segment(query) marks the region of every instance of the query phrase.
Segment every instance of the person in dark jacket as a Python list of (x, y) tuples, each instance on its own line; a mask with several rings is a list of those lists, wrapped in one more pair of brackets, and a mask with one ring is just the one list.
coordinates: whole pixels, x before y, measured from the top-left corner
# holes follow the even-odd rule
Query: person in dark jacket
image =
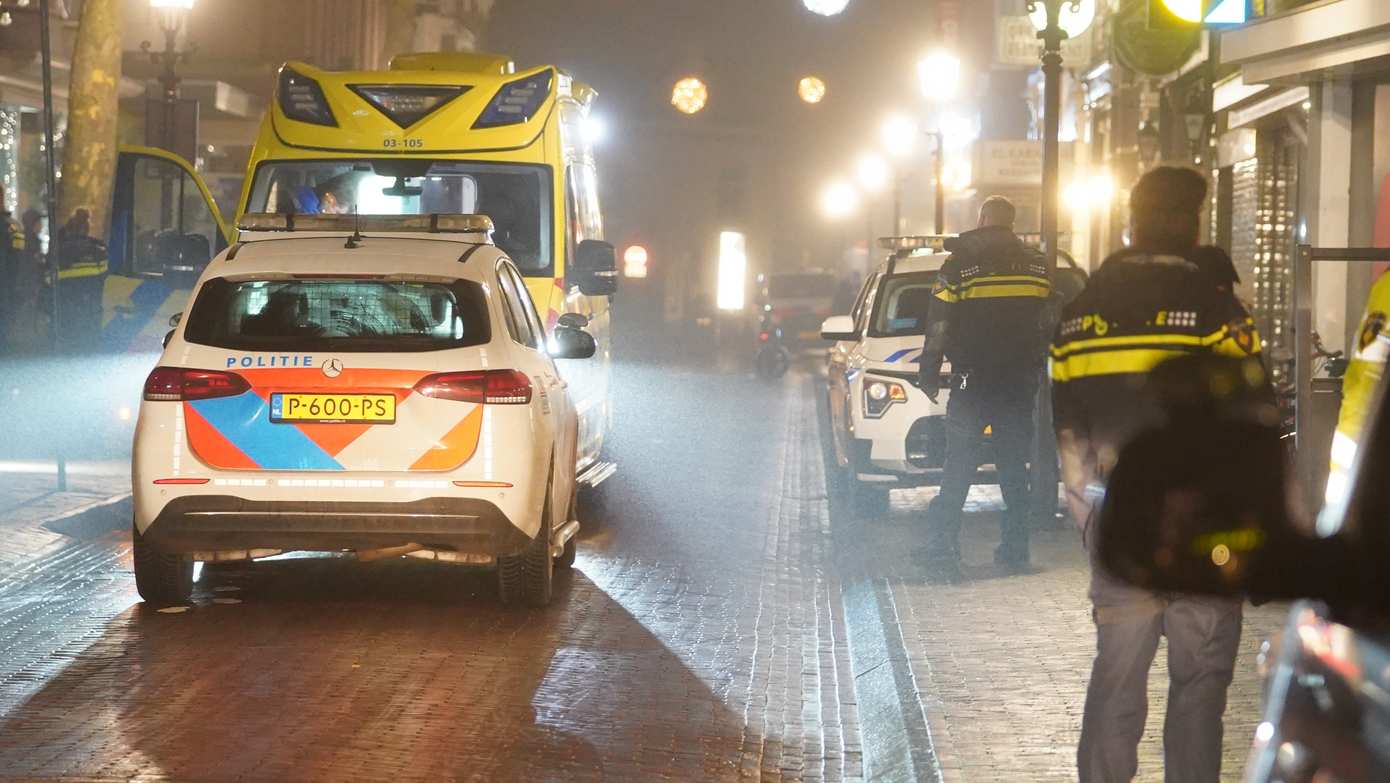
[(1131, 193), (1134, 245), (1108, 257), (1079, 296), (1065, 307), (1051, 350), (1054, 415), (1067, 498), (1091, 556), (1090, 594), (1097, 633), (1097, 649), (1086, 698), (1077, 758), (1081, 783), (1131, 780), (1137, 772), (1137, 749), (1146, 721), (1149, 670), (1162, 636), (1167, 636), (1170, 685), (1164, 731), (1165, 780), (1213, 783), (1220, 778), (1223, 715), (1241, 632), (1241, 602), (1226, 598), (1154, 593), (1125, 583), (1105, 571), (1097, 557), (1099, 501), (1122, 446), (1157, 415), (1138, 390), (1146, 374), (1168, 359), (1206, 352), (1241, 358), (1259, 355), (1260, 342), (1252, 320), (1232, 292), (1235, 271), (1224, 251), (1196, 246), (1207, 183), (1197, 171), (1162, 166), (1144, 175)]
[(1028, 481), (1026, 465), (1033, 436), (1033, 411), (1048, 338), (1044, 317), (1052, 288), (1044, 258), (1013, 234), (1015, 207), (1006, 199), (995, 195), (982, 203), (978, 228), (946, 241), (951, 255), (942, 267), (928, 312), (925, 346), (919, 366), (919, 385), (934, 402), (943, 386), (943, 360), (950, 360), (950, 391), (946, 419), (946, 452), (941, 491), (928, 508), (927, 558), (937, 577), (953, 575), (959, 569), (959, 531), (964, 503), (979, 464), (993, 460), (1006, 507), (1000, 545), (995, 552), (996, 562), (1012, 569), (1028, 565)]
[(0, 352), (7, 352), (11, 347), (11, 338), (18, 324), (20, 305), (22, 301), (19, 285), (25, 250), (25, 236), (19, 225), (12, 219), (4, 190), (0, 187)]

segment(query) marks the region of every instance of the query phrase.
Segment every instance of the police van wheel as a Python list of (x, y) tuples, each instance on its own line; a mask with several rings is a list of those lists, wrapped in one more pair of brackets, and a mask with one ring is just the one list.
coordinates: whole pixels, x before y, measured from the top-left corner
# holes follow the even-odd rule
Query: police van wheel
[(497, 569), (499, 596), (503, 604), (542, 607), (550, 603), (553, 590), (553, 559), (551, 553), (551, 544), (554, 527), (549, 481), (546, 490), (546, 500), (542, 515), (541, 525), (535, 537), (519, 555), (498, 558)]
[(194, 563), (175, 554), (168, 554), (160, 552), (150, 545), (132, 525), (134, 571), (138, 593), (148, 603), (157, 607), (184, 604), (188, 602), (192, 592)]
[(862, 514), (872, 516), (882, 516), (887, 514), (890, 506), (889, 488), (861, 481), (851, 475), (850, 480), (850, 489), (851, 501), (855, 510)]

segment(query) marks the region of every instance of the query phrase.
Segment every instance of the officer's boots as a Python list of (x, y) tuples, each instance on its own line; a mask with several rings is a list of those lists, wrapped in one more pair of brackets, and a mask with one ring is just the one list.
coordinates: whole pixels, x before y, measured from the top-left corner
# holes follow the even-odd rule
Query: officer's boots
[(1009, 509), (1004, 512), (1001, 522), (1001, 544), (995, 549), (994, 558), (996, 564), (1008, 570), (1025, 570), (1029, 564), (1029, 541), (1028, 514), (1025, 509), (1014, 510)]
[(926, 514), (927, 532), (925, 558), (929, 566), (954, 571), (959, 569), (960, 556), (959, 534), (961, 510), (948, 508), (941, 503), (939, 495), (929, 503)]

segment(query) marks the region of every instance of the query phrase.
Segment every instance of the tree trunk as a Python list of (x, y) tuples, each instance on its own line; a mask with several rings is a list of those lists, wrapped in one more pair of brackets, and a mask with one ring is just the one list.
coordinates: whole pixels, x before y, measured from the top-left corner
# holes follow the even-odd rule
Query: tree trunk
[(117, 161), (118, 87), (121, 74), (121, 0), (85, 0), (78, 27), (69, 90), (66, 137), (63, 152), (59, 215), (62, 222), (66, 222), (78, 208), (90, 210), (92, 234), (99, 239), (105, 236), (112, 185)]

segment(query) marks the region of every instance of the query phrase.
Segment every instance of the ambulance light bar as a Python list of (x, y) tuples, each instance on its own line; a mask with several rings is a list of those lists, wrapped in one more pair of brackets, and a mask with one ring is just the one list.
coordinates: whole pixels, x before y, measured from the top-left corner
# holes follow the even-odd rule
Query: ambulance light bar
[(495, 229), (492, 220), (487, 215), (467, 214), (378, 215), (334, 214), (330, 215), (248, 213), (243, 215), (238, 225), (239, 230), (253, 232), (339, 232), (412, 233), (490, 233)]

